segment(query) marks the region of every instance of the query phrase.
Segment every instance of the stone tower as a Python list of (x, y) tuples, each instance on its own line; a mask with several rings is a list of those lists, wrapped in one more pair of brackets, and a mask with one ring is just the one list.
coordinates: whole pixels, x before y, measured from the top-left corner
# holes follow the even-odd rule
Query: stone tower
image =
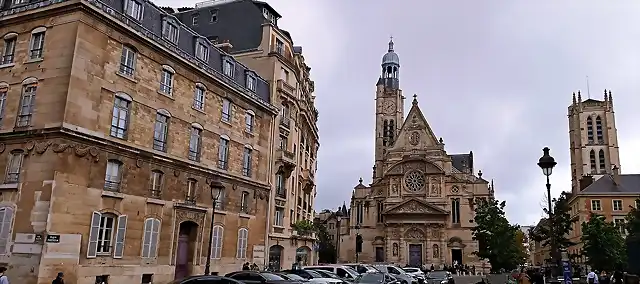
[(388, 52), (383, 56), (381, 67), (381, 75), (376, 85), (376, 127), (375, 132), (376, 142), (375, 153), (374, 180), (382, 175), (382, 163), (385, 152), (395, 141), (404, 119), (404, 98), (399, 86), (399, 72), (400, 66), (399, 57), (395, 52), (393, 38), (389, 42)]
[(618, 144), (612, 94), (610, 90), (604, 90), (604, 100), (589, 99), (582, 101), (580, 92), (573, 94), (573, 102), (568, 108), (570, 147), (572, 179), (572, 190), (575, 194), (581, 190), (580, 181), (584, 176), (592, 176), (595, 180), (606, 174), (612, 174), (614, 169), (620, 170), (619, 148)]

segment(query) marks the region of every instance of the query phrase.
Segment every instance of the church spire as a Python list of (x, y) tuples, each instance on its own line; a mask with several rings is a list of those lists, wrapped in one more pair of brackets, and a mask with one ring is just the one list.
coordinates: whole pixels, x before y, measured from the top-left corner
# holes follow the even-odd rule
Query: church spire
[(394, 52), (394, 47), (393, 36), (390, 37), (388, 52)]
[(383, 56), (381, 65), (382, 69), (382, 73), (377, 85), (382, 85), (386, 88), (395, 90), (399, 89), (399, 70), (400, 66), (399, 57), (395, 52), (394, 47), (393, 37), (391, 37), (388, 45), (388, 49), (387, 53)]

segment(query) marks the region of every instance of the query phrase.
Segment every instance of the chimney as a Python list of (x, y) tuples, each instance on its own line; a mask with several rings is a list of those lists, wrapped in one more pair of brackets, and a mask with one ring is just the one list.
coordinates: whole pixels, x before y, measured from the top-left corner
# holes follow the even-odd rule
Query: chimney
[(589, 175), (584, 175), (579, 181), (580, 192), (586, 188), (594, 182), (594, 180), (593, 176)]
[(231, 53), (231, 49), (234, 47), (230, 44), (229, 40), (223, 40), (223, 42), (215, 45), (216, 47), (221, 49), (225, 52), (227, 53)]
[(619, 186), (621, 185), (620, 180), (620, 175), (618, 166), (614, 165), (612, 167), (612, 174), (614, 185)]

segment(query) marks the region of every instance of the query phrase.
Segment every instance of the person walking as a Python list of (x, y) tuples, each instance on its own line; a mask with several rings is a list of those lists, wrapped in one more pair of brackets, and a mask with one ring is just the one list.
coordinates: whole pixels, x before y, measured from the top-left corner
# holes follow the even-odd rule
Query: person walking
[(58, 272), (57, 276), (52, 282), (52, 284), (64, 284), (64, 276), (63, 272)]
[(598, 284), (599, 282), (599, 277), (596, 273), (596, 272), (592, 270), (588, 273), (587, 278), (587, 283), (590, 284)]
[(5, 274), (5, 273), (7, 269), (6, 267), (0, 267), (0, 284), (10, 284), (8, 278)]

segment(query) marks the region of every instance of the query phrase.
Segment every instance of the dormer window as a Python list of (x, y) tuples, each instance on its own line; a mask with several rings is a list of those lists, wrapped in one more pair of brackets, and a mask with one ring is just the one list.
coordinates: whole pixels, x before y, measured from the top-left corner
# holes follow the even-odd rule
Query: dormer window
[(144, 9), (143, 3), (139, 2), (135, 0), (125, 0), (124, 3), (124, 10), (126, 15), (138, 21), (141, 21), (143, 17), (143, 13)]
[(281, 40), (277, 39), (276, 40), (276, 49), (275, 51), (279, 54), (284, 55), (284, 44)]
[(256, 91), (257, 81), (255, 74), (253, 74), (253, 72), (248, 71), (246, 74), (246, 88), (253, 92), (255, 92)]
[(213, 23), (217, 22), (218, 20), (218, 10), (211, 10), (210, 13), (211, 13), (210, 22)]
[(179, 35), (179, 27), (178, 23), (174, 18), (170, 17), (165, 17), (164, 21), (163, 22), (163, 28), (162, 37), (172, 43), (176, 44), (178, 43)]
[(209, 53), (209, 46), (207, 42), (204, 38), (198, 38), (196, 39), (195, 50), (195, 54), (198, 59), (203, 61), (206, 62), (208, 61)]
[(194, 14), (192, 17), (192, 25), (197, 26), (198, 24), (199, 16), (198, 14)]
[(226, 58), (223, 58), (223, 74), (229, 77), (234, 78), (235, 70), (235, 64), (232, 58), (228, 57), (224, 57)]

